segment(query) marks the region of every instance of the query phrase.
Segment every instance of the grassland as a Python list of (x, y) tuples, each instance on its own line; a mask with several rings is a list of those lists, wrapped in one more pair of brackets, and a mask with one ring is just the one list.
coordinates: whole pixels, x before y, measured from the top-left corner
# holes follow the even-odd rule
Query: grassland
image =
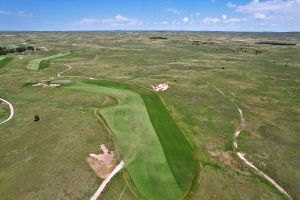
[(29, 70), (36, 70), (43, 69), (49, 66), (50, 64), (50, 60), (58, 58), (69, 55), (72, 52), (68, 52), (66, 53), (61, 53), (54, 55), (41, 58), (33, 59), (35, 60), (30, 61), (26, 67)]
[(8, 118), (9, 114), (9, 109), (7, 105), (3, 103), (0, 103), (0, 122), (6, 120), (4, 119)]
[[(299, 87), (300, 67), (299, 49), (300, 37), (299, 33), (213, 33), (179, 32), (110, 32), (62, 33), (15, 33), (10, 37), (0, 35), (3, 46), (12, 46), (31, 40), (36, 47), (45, 46), (58, 52), (73, 51), (71, 55), (63, 57), (43, 70), (35, 71), (23, 70), (31, 60), (49, 56), (50, 52), (25, 53), (21, 55), (8, 55), (14, 58), (6, 67), (0, 69), (0, 95), (14, 104), (15, 114), (14, 119), (0, 127), (0, 194), (2, 199), (87, 199), (96, 189), (101, 181), (92, 172), (85, 160), (86, 156), (92, 152), (97, 152), (99, 144), (104, 143), (111, 148), (117, 148), (106, 130), (93, 114), (95, 109), (104, 109), (108, 106), (115, 106), (115, 101), (105, 94), (62, 88), (33, 88), (30, 84), (42, 80), (56, 80), (58, 72), (65, 70), (65, 66), (59, 63), (70, 64), (73, 68), (63, 75), (70, 75), (103, 78), (146, 88), (155, 83), (168, 82), (172, 88), (160, 94), (160, 98), (186, 137), (193, 145), (193, 152), (200, 167), (186, 199), (282, 199), (286, 198), (266, 182), (249, 171), (232, 151), (232, 137), (239, 120), (239, 114), (233, 104), (205, 82), (209, 82), (215, 85), (238, 103), (245, 115), (246, 126), (239, 139), (239, 150), (260, 169), (277, 181), (295, 200), (300, 199), (299, 154), (299, 145), (300, 95)], [(126, 185), (131, 176), (125, 171), (115, 177), (103, 193), (102, 199), (111, 199), (132, 200), (138, 199)], [(271, 40), (297, 44), (288, 46), (256, 44), (258, 42)], [(141, 92), (140, 96), (146, 106), (153, 127), (155, 122)], [(33, 117), (37, 114), (42, 118), (39, 122), (33, 122)], [(164, 40), (150, 40), (149, 37), (166, 37)], [(196, 40), (200, 41), (198, 46), (192, 43)]]

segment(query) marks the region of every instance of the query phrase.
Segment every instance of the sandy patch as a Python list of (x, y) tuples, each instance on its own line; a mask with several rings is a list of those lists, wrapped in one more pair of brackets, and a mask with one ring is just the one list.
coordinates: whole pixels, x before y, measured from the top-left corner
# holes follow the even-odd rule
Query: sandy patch
[(221, 163), (232, 168), (238, 168), (239, 166), (239, 165), (234, 159), (234, 152), (230, 151), (223, 152), (221, 151), (215, 150), (217, 151), (209, 151), (209, 154), (214, 157), (218, 159)]
[(99, 154), (90, 154), (88, 158), (87, 157), (87, 162), (88, 162), (90, 166), (97, 175), (98, 176), (103, 179), (108, 177), (109, 174), (113, 171), (115, 164), (116, 160), (115, 159), (116, 156), (114, 151), (111, 151), (108, 149), (106, 147), (103, 143), (101, 146), (100, 144), (100, 149), (101, 153)]
[(45, 47), (40, 47), (40, 49), (43, 49), (45, 51), (50, 51)]
[(170, 86), (166, 83), (161, 83), (159, 84), (151, 85), (151, 87), (154, 91), (159, 92), (160, 91), (164, 91), (170, 88)]
[(32, 87), (40, 87), (47, 88), (52, 87), (56, 87), (60, 86), (60, 84), (56, 84), (52, 83), (48, 84), (44, 83), (37, 83), (32, 85), (34, 86)]

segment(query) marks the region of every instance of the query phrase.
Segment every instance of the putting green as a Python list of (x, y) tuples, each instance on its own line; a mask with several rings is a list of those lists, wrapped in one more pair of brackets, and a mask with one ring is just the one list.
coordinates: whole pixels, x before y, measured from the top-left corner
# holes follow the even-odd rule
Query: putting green
[(27, 64), (26, 68), (29, 70), (39, 70), (40, 66), (40, 62), (45, 60), (49, 60), (65, 56), (69, 55), (72, 52), (68, 52), (66, 53), (61, 53), (54, 55), (46, 57), (39, 58), (32, 60)]
[(66, 88), (82, 90), (95, 93), (100, 93), (111, 96), (117, 100), (118, 104), (115, 106), (105, 108), (100, 111), (106, 122), (116, 137), (117, 143), (120, 149), (121, 159), (125, 160), (127, 170), (136, 188), (145, 199), (177, 199), (183, 196), (189, 190), (195, 174), (196, 169), (196, 165), (191, 148), (181, 131), (156, 94), (143, 88), (118, 83), (110, 81), (99, 80), (97, 81), (87, 81), (75, 83)]

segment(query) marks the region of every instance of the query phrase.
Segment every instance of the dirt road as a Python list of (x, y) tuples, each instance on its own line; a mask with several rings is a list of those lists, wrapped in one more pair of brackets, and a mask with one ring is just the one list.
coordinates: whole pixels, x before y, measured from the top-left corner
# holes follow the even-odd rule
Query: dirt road
[(122, 160), (114, 169), (106, 179), (105, 178), (96, 192), (90, 199), (91, 200), (97, 200), (100, 195), (106, 186), (107, 184), (115, 174), (116, 174), (124, 167), (124, 163)]
[(206, 83), (210, 86), (214, 88), (216, 90), (223, 96), (228, 99), (234, 104), (238, 111), (240, 116), (240, 123), (238, 127), (237, 126), (233, 136), (233, 147), (234, 151), (239, 158), (241, 160), (256, 174), (263, 178), (269, 182), (277, 189), (289, 199), (292, 200), (291, 196), (274, 180), (266, 174), (260, 170), (244, 157), (244, 156), (238, 149), (238, 138), (241, 132), (245, 126), (245, 121), (242, 109), (240, 108), (236, 102), (228, 97), (218, 88), (212, 84), (207, 82), (204, 83)]
[(1, 122), (0, 121), (0, 125), (5, 123), (12, 119), (14, 115), (14, 109), (12, 104), (8, 101), (4, 99), (0, 98), (0, 102), (1, 101), (8, 105), (9, 109), (10, 109), (10, 113), (9, 117), (5, 120)]
[(93, 77), (79, 76), (63, 76), (62, 74), (72, 69), (72, 67), (70, 65), (66, 64), (64, 65), (68, 67), (69, 68), (63, 71), (58, 73), (57, 76), (61, 78), (85, 78), (93, 80), (95, 79)]

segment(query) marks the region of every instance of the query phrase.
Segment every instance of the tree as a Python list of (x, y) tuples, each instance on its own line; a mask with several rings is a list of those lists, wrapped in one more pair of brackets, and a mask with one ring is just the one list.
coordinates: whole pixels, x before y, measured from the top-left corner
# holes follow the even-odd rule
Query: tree
[(17, 47), (16, 50), (18, 53), (21, 53), (26, 51), (26, 47)]
[(37, 115), (34, 116), (34, 121), (39, 121), (40, 119), (41, 118)]
[(34, 47), (30, 46), (28, 46), (27, 49), (28, 50), (34, 51)]

